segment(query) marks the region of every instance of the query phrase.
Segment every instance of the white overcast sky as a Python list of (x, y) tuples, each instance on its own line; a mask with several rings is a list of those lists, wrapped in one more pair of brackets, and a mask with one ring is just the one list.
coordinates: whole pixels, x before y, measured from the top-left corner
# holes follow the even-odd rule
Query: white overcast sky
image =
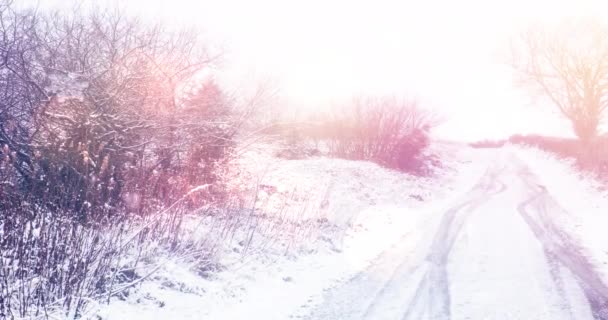
[[(126, 1), (102, 0), (96, 4), (118, 5), (135, 14), (154, 20), (162, 19), (170, 23), (200, 26), (206, 37), (226, 50), (223, 69), (227, 79), (269, 79), (276, 84), (286, 106), (297, 108), (323, 108), (361, 94), (390, 94), (417, 98), (422, 105), (438, 110), (446, 121), (438, 131), (438, 136), (461, 139), (498, 138), (514, 133), (535, 133), (570, 135), (570, 128), (550, 107), (534, 101), (522, 90), (517, 88), (507, 62), (509, 37), (531, 22), (541, 20), (553, 20), (566, 17), (607, 12), (606, 1), (584, 0), (461, 0), (457, 1), (445, 0), (365, 0), (316, 0), (300, 1), (278, 0), (130, 0)], [(40, 7), (66, 7), (66, 0), (37, 0)]]

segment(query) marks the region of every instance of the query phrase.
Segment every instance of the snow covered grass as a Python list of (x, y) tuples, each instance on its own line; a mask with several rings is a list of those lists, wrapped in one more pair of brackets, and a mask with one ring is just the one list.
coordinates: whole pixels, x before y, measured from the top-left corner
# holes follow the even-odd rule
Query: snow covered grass
[[(103, 319), (201, 319), (247, 319), (253, 314), (260, 319), (285, 319), (297, 312), (298, 308), (314, 302), (331, 283), (343, 281), (372, 262), (378, 255), (400, 239), (404, 234), (415, 231), (422, 222), (439, 214), (442, 207), (455, 196), (471, 188), (485, 170), (483, 152), (469, 150), (461, 146), (441, 143), (436, 149), (445, 163), (432, 178), (417, 177), (386, 169), (371, 163), (317, 157), (303, 160), (286, 160), (273, 157), (272, 146), (266, 145), (257, 150), (251, 149), (239, 159), (238, 186), (232, 186), (244, 195), (251, 194), (244, 186), (256, 185), (255, 199), (247, 198), (255, 204), (230, 233), (229, 239), (218, 244), (214, 265), (202, 271), (192, 266), (195, 261), (169, 261), (159, 271), (123, 300), (114, 299), (110, 305), (101, 309), (97, 314)], [(211, 227), (217, 224), (227, 225), (216, 217), (207, 217), (196, 232), (204, 238), (217, 237), (219, 228)]]
[(587, 250), (587, 254), (604, 277), (608, 282), (608, 234), (605, 229), (608, 224), (608, 192), (602, 182), (594, 179), (589, 173), (585, 173), (577, 169), (573, 161), (566, 159), (561, 159), (550, 153), (533, 148), (508, 146), (537, 176), (539, 180), (563, 210), (556, 209), (551, 212), (564, 229), (580, 241), (581, 246)]
[(210, 259), (212, 247), (202, 239), (191, 236), (192, 226), (184, 223), (190, 216), (184, 213), (179, 201), (172, 206), (149, 216), (115, 216), (113, 222), (106, 224), (84, 223), (60, 212), (52, 212), (34, 205), (27, 205), (3, 212), (3, 216), (0, 220), (0, 306), (0, 318), (17, 319), (62, 319), (87, 318), (94, 315), (99, 306), (112, 297), (122, 297), (128, 295), (130, 290), (147, 279), (169, 261), (197, 261), (198, 266), (207, 264)]

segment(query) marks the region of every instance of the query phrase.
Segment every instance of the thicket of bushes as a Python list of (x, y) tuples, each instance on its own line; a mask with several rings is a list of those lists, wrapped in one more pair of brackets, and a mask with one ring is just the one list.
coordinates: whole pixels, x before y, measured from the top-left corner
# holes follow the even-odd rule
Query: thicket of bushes
[(148, 27), (119, 15), (104, 13), (67, 17), (37, 15), (33, 12), (16, 12), (6, 5), (0, 15), (3, 20), (3, 63), (0, 78), (2, 108), (0, 115), (0, 142), (2, 146), (3, 168), (2, 198), (4, 207), (14, 207), (22, 196), (33, 197), (37, 203), (54, 211), (78, 215), (79, 219), (97, 221), (126, 209), (143, 214), (153, 198), (166, 205), (177, 199), (190, 188), (213, 181), (213, 166), (224, 157), (238, 128), (230, 98), (211, 80), (201, 85), (193, 78), (213, 62), (193, 33), (164, 31), (159, 27)]
[(201, 72), (211, 67), (216, 57), (209, 53), (194, 31), (169, 30), (160, 25), (147, 25), (116, 12), (94, 10), (89, 13), (45, 14), (32, 10), (17, 10), (9, 0), (0, 0), (0, 318), (44, 317), (58, 310), (72, 317), (81, 316), (85, 305), (101, 297), (110, 297), (141, 276), (133, 269), (161, 249), (177, 252), (180, 247), (203, 254), (205, 248), (180, 240), (184, 236), (183, 211), (226, 199), (218, 178), (234, 146), (234, 138), (251, 110), (250, 106), (243, 108), (212, 79), (200, 79)]

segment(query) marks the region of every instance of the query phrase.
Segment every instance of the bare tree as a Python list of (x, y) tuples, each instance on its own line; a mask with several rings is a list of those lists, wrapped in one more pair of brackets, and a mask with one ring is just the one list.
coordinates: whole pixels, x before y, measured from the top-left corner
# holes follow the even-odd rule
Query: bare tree
[(608, 106), (608, 26), (601, 21), (593, 20), (568, 20), (550, 28), (535, 27), (530, 29), (522, 35), (518, 42), (514, 42), (513, 48), (513, 66), (521, 76), (524, 84), (539, 90), (540, 94), (548, 98), (572, 124), (575, 133), (584, 144), (591, 143), (598, 134), (598, 129)]

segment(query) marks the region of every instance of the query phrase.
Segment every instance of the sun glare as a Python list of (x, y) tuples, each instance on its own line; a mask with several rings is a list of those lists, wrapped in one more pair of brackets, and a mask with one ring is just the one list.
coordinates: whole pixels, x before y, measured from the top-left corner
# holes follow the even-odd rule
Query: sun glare
[[(608, 20), (608, 2), (592, 0), (544, 0), (484, 1), (480, 0), (450, 1), (445, 0), (421, 1), (350, 1), (342, 0), (328, 1), (314, 0), (305, 2), (272, 0), (252, 1), (239, 0), (217, 1), (174, 0), (170, 2), (155, 0), (136, 0), (125, 3), (114, 0), (105, 0), (149, 19), (199, 26), (205, 36), (223, 49), (222, 77), (230, 82), (252, 76), (271, 80), (279, 85), (278, 90), (286, 107), (314, 110), (326, 109), (360, 95), (388, 95), (417, 98), (427, 107), (440, 111), (448, 121), (437, 132), (458, 131), (461, 139), (470, 139), (481, 135), (504, 136), (521, 129), (519, 111), (536, 102), (514, 86), (515, 79), (506, 62), (509, 39), (534, 23), (558, 21), (565, 18), (599, 15)], [(549, 112), (539, 131), (560, 135), (569, 130)], [(469, 119), (485, 117), (489, 123), (468, 126)], [(52, 0), (47, 4), (65, 5), (57, 0)]]
[(135, 319), (309, 320), (608, 319), (608, 132), (608, 0), (127, 0), (0, 0), (0, 319)]

